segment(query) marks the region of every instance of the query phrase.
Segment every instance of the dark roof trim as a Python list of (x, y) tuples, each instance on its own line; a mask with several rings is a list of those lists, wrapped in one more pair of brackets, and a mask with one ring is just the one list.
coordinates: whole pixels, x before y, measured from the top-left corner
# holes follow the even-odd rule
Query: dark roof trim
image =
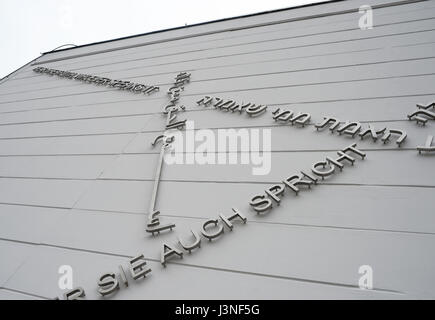
[(29, 62), (28, 62), (15, 70), (11, 72), (2, 78), (0, 80), (0, 84), (1, 84), (5, 81), (10, 78), (10, 76), (16, 72), (17, 72), (28, 65), (32, 65), (32, 63), (41, 57), (43, 56), (41, 55), (37, 57)]

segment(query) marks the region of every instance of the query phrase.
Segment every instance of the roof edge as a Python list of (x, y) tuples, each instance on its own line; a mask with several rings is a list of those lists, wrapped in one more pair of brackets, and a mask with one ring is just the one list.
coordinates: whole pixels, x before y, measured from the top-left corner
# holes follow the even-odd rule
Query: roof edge
[[(355, 8), (325, 13), (315, 14), (287, 19), (271, 22), (248, 25), (236, 28), (235, 27), (211, 31), (195, 33), (188, 36), (177, 36), (170, 38), (161, 40), (147, 41), (140, 43), (128, 45), (120, 45), (120, 46), (107, 49), (98, 49), (98, 48), (91, 52), (72, 54), (68, 56), (60, 57), (53, 56), (52, 58), (44, 54), (40, 58), (47, 57), (47, 60), (34, 62), (32, 65), (37, 65), (71, 59), (114, 51), (127, 49), (159, 43), (177, 40), (185, 38), (189, 38), (207, 35), (221, 32), (232, 31), (276, 24), (304, 20), (309, 19), (326, 17), (327, 16), (358, 12), (359, 8)], [(120, 40), (152, 34), (165, 32), (169, 30), (177, 30), (185, 28), (235, 19), (260, 15), (306, 7), (310, 7), (325, 4), (332, 4), (338, 2), (343, 2), (349, 0), (333, 0), (331, 1), (326, 1), (313, 4), (308, 4), (300, 6), (256, 13), (238, 17), (229, 18), (201, 23), (193, 25), (161, 30), (143, 34), (88, 44), (56, 51), (49, 53), (56, 53), (99, 44), (113, 42)], [(419, 2), (425, 2), (430, 0), (384, 0), (387, 2), (371, 6), (375, 9), (388, 7), (403, 5)]]
[(349, 1), (347, 0), (327, 0), (322, 2), (312, 3), (302, 5), (271, 10), (263, 11), (249, 14), (214, 20), (192, 24), (191, 25), (175, 27), (148, 32), (106, 40), (89, 43), (70, 48), (66, 48), (58, 50), (52, 51), (43, 52), (42, 55), (61, 52), (70, 50), (94, 45), (101, 44), (123, 40), (144, 36), (160, 33), (188, 28), (193, 27), (222, 22), (238, 19), (245, 18), (267, 14), (308, 7), (338, 2)]

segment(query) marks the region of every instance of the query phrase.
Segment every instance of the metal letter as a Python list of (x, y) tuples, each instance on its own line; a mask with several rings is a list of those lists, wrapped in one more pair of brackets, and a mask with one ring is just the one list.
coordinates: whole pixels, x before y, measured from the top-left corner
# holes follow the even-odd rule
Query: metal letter
[[(407, 115), (407, 116), (409, 120), (413, 120), (412, 118), (417, 121), (417, 124), (421, 122), (424, 126), (429, 118), (430, 119), (435, 120), (435, 113), (427, 110), (425, 109), (419, 109), (417, 110), (411, 114)], [(422, 117), (422, 116), (426, 116), (427, 118)]]
[(293, 126), (294, 123), (301, 124), (303, 128), (305, 125), (305, 124), (309, 123), (311, 116), (309, 113), (299, 113), (299, 114), (289, 120)]
[(233, 226), (231, 222), (233, 219), (238, 218), (246, 225), (247, 219), (240, 211), (235, 208), (232, 208), (232, 211), (235, 213), (228, 217), (226, 217), (221, 214), (220, 215), (221, 220), (225, 223), (230, 230), (231, 232), (233, 228)]
[(340, 122), (337, 118), (329, 117), (324, 117), (324, 121), (318, 124), (315, 124), (316, 130), (322, 129), (331, 122), (333, 122), (329, 129), (332, 133), (340, 124)]
[(136, 280), (142, 277), (144, 277), (145, 278), (147, 274), (151, 272), (150, 268), (146, 267), (146, 262), (144, 258), (143, 254), (140, 255), (134, 258), (129, 261), (130, 266), (129, 267), (130, 273), (134, 280)]
[(256, 116), (266, 111), (267, 107), (268, 106), (261, 105), (255, 106), (257, 105), (252, 105), (246, 108), (246, 112), (247, 112), (249, 116)]
[(85, 295), (85, 291), (84, 290), (82, 287), (78, 287), (76, 288), (71, 290), (64, 293), (64, 295), (63, 295), (65, 300), (84, 300)]
[(377, 135), (385, 132), (386, 128), (386, 127), (378, 131), (377, 131), (372, 127), (369, 125), (368, 124), (368, 128), (364, 130), (365, 131), (359, 133), (359, 135), (363, 141), (364, 136), (370, 133), (371, 136), (374, 142), (376, 142), (378, 137), (377, 136)]
[(392, 134), (397, 134), (401, 136), (396, 140), (396, 142), (398, 145), (398, 147), (400, 147), (402, 142), (406, 139), (407, 135), (408, 134), (404, 131), (395, 129), (387, 129), (387, 131), (381, 139), (384, 143), (384, 144), (388, 142), (391, 135)]
[(269, 199), (264, 195), (256, 195), (251, 199), (250, 204), (257, 213), (258, 214), (259, 214), (268, 210), (272, 208), (272, 201)]
[[(337, 129), (337, 133), (338, 131), (341, 136), (342, 133), (350, 135), (353, 137), (354, 137), (357, 132), (361, 129), (361, 124), (358, 122), (352, 122), (346, 121), (346, 123), (341, 127)], [(355, 127), (352, 129), (348, 129), (352, 127)]]
[(333, 164), (339, 167), (341, 172), (344, 166), (341, 162), (345, 160), (349, 161), (352, 165), (354, 164), (355, 160), (354, 158), (341, 151), (336, 152), (339, 156), (339, 158), (335, 159), (331, 159), (330, 157), (326, 157), (326, 159), (328, 162)]
[(116, 278), (114, 273), (106, 273), (99, 278), (98, 285), (99, 286), (98, 291), (103, 297), (110, 294), (114, 293), (115, 291), (119, 290), (119, 283), (117, 279)]
[[(161, 226), (159, 220), (156, 216), (161, 212), (155, 210), (155, 206), (158, 193), (159, 185), (164, 157), (165, 150), (174, 140), (174, 136), (159, 135), (152, 144), (153, 146), (159, 141), (164, 141), (160, 151), (159, 160), (154, 181), (153, 191), (150, 204), (148, 216), (148, 222), (146, 232), (151, 233), (153, 235), (157, 232), (159, 235), (161, 231), (168, 230), (172, 231), (172, 228), (175, 228), (175, 224), (171, 223)], [(167, 117), (170, 117), (170, 111)]]
[(205, 238), (206, 237), (209, 241), (218, 237), (222, 234), (224, 233), (224, 229), (222, 225), (219, 226), (218, 230), (214, 233), (207, 232), (206, 227), (212, 224), (214, 224), (216, 227), (218, 224), (218, 219), (212, 219), (207, 221), (203, 224), (201, 232)]
[(191, 232), (195, 238), (195, 241), (191, 244), (190, 245), (183, 242), (181, 238), (179, 237), (178, 236), (178, 240), (183, 249), (189, 252), (189, 255), (194, 248), (200, 248), (201, 240), (200, 236), (194, 231), (192, 229)]
[(162, 247), (161, 258), (161, 263), (165, 268), (166, 266), (166, 262), (171, 256), (176, 255), (181, 259), (183, 258), (183, 253), (179, 250), (175, 248), (173, 248), (168, 245), (164, 243)]
[(417, 108), (422, 109), (423, 109), (427, 110), (431, 108), (435, 109), (435, 102), (431, 102), (433, 103), (426, 104), (428, 105), (416, 104)]
[(304, 180), (298, 175), (294, 175), (292, 176), (287, 178), (283, 181), (282, 182), (288, 187), (296, 193), (297, 196), (300, 190), (297, 186), (298, 185), (305, 185), (309, 187), (307, 188), (311, 188), (311, 184), (313, 184), (313, 181)]
[(279, 205), (281, 199), (277, 196), (283, 194), (284, 190), (285, 190), (284, 186), (277, 184), (278, 185), (274, 185), (269, 188), (265, 190), (265, 193)]
[(366, 155), (365, 153), (357, 149), (356, 148), (357, 144), (355, 143), (341, 150), (343, 153), (347, 153), (345, 152), (350, 151), (360, 156), (361, 156), (362, 159), (364, 159)]
[(291, 110), (285, 110), (281, 111), (280, 108), (279, 108), (272, 112), (274, 114), (273, 119), (276, 121), (288, 122), (291, 118), (293, 115), (293, 111)]
[(321, 161), (314, 164), (313, 163), (312, 169), (313, 173), (319, 176), (324, 180), (324, 177), (326, 177), (333, 174), (335, 170), (335, 166), (331, 163), (329, 163), (330, 167), (331, 167), (329, 170), (323, 171), (318, 170), (317, 167), (322, 166), (324, 169), (328, 163), (327, 161)]
[(120, 264), (118, 267), (120, 272), (119, 274), (119, 278), (122, 283), (123, 283), (127, 288), (129, 284), (124, 270), (122, 266)]
[(201, 104), (205, 106), (206, 107), (207, 107), (213, 102), (213, 98), (214, 97), (206, 96), (196, 102), (198, 105), (202, 105)]
[(302, 175), (306, 178), (307, 178), (313, 182), (315, 184), (317, 184), (318, 178), (313, 177), (313, 176), (302, 171), (300, 171)]
[(433, 137), (432, 135), (428, 135), (424, 146), (417, 146), (417, 149), (419, 152), (420, 155), (422, 151), (430, 152), (434, 152), (435, 150), (435, 146), (432, 146)]

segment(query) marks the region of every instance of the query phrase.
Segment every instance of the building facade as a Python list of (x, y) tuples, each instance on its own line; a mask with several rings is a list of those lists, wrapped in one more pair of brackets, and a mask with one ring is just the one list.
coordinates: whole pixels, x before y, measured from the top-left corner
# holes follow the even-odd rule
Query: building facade
[(435, 214), (432, 200), (435, 194), (435, 155), (430, 138), (435, 135), (434, 87), (435, 1), (351, 0), (280, 10), (145, 34), (46, 53), (0, 81), (0, 299), (60, 299), (82, 297), (89, 299), (282, 299), (317, 298), (374, 299), (435, 298)]

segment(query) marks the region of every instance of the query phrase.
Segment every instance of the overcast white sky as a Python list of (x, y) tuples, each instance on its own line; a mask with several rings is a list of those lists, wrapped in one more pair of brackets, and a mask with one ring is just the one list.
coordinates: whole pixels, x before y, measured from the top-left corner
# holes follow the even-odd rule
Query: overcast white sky
[(0, 79), (38, 56), (42, 52), (49, 51), (61, 45), (70, 43), (78, 45), (174, 27), (241, 15), (323, 1), (325, 0), (253, 0), (249, 1), (221, 0), (141, 0), (10, 0), (0, 0), (0, 27), (2, 48), (0, 52)]

